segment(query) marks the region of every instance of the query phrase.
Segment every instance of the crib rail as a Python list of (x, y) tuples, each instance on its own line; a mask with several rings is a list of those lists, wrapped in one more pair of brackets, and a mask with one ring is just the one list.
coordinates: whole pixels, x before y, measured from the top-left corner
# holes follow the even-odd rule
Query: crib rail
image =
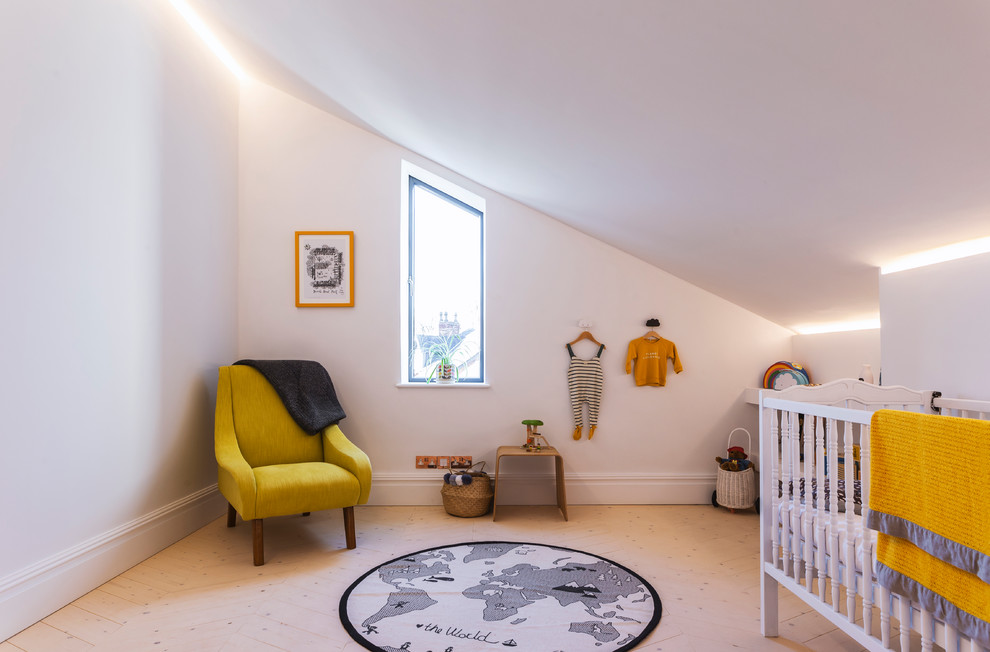
[(952, 399), (940, 397), (936, 397), (932, 399), (932, 406), (937, 409), (944, 415), (985, 420), (990, 419), (990, 402), (964, 399)]
[[(887, 395), (896, 399), (894, 403), (883, 403), (883, 388), (861, 389), (866, 396), (851, 404), (847, 395), (837, 398), (839, 390), (826, 386), (825, 399), (838, 405), (813, 402), (815, 394), (806, 388), (790, 393), (800, 400), (788, 400), (788, 391), (760, 393), (761, 525), (762, 604), (761, 625), (764, 636), (777, 636), (777, 585), (783, 585), (868, 650), (933, 650), (935, 645), (954, 652), (977, 652), (985, 650), (905, 597), (882, 589), (874, 580), (876, 533), (864, 526), (860, 512), (870, 499), (870, 421), (874, 410), (882, 408), (930, 412), (934, 407), (970, 418), (990, 419), (990, 402), (950, 400), (902, 388), (891, 388)], [(844, 502), (839, 496), (842, 485), (845, 489)], [(857, 501), (856, 486), (862, 488)]]

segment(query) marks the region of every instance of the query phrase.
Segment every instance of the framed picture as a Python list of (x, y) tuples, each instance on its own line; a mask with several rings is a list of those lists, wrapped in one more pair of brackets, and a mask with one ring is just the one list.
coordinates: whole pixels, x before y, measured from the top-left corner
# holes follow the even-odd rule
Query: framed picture
[(354, 307), (354, 284), (353, 231), (296, 231), (295, 236), (296, 307)]

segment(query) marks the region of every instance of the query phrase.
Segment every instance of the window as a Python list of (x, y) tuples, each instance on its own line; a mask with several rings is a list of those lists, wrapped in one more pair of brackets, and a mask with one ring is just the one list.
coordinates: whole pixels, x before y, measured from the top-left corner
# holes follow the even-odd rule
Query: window
[(403, 381), (407, 383), (443, 382), (480, 383), (485, 382), (484, 347), (484, 200), (407, 163), (404, 169), (403, 269), (404, 275)]

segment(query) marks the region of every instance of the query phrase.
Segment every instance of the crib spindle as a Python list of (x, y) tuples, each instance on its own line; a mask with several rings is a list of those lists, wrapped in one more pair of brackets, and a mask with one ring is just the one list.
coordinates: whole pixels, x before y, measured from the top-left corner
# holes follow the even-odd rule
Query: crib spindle
[[(770, 499), (771, 513), (771, 561), (774, 568), (778, 568), (780, 533), (779, 519), (782, 491), (778, 490), (781, 479), (779, 470), (780, 464), (780, 429), (778, 425), (778, 420), (781, 416), (780, 412), (771, 408), (765, 408), (767, 421), (770, 425), (769, 450), (771, 461), (771, 495)], [(785, 485), (783, 491), (787, 490)]]
[[(806, 588), (807, 592), (813, 592), (813, 581), (815, 569), (814, 556), (814, 516), (815, 494), (813, 482), (814, 476), (814, 425), (815, 419), (809, 415), (805, 415), (803, 432), (804, 450), (803, 475), (805, 484), (805, 497), (802, 521), (802, 530), (804, 538), (804, 552), (803, 556)], [(820, 484), (817, 488), (819, 502), (822, 498), (823, 488)]]
[(900, 649), (904, 652), (910, 651), (910, 634), (911, 612), (911, 603), (906, 597), (896, 593), (898, 599), (899, 613), (898, 611), (900, 642)]
[(792, 422), (794, 418), (794, 414), (790, 412), (781, 412), (781, 436), (782, 448), (781, 452), (782, 462), (782, 487), (786, 499), (785, 508), (780, 516), (781, 526), (782, 560), (782, 569), (786, 575), (790, 572), (791, 550), (791, 517), (794, 503), (797, 498), (798, 487), (793, 486), (791, 472), (791, 444)]
[[(864, 630), (867, 636), (875, 636), (872, 630), (873, 620), (873, 611), (875, 607), (874, 600), (874, 595), (877, 590), (877, 585), (875, 584), (872, 572), (876, 554), (875, 545), (870, 541), (868, 532), (864, 532), (864, 545), (862, 578), (863, 592), (863, 622)], [(882, 605), (881, 607), (881, 617), (882, 615)]]
[[(847, 599), (847, 609), (846, 613), (849, 621), (854, 623), (855, 617), (856, 583), (855, 579), (856, 553), (855, 547), (856, 541), (855, 511), (853, 502), (854, 476), (854, 449), (853, 424), (847, 420), (844, 424), (843, 438), (844, 448), (844, 463), (846, 495), (845, 507), (846, 523), (846, 550), (845, 579)], [(837, 493), (837, 481), (836, 486), (832, 488), (832, 493)], [(839, 477), (838, 472), (835, 477)]]
[(798, 538), (801, 532), (801, 519), (802, 515), (801, 504), (803, 500), (800, 493), (800, 436), (800, 421), (798, 413), (790, 413), (791, 417), (791, 474), (795, 499), (791, 506), (791, 521), (789, 534), (792, 539), (791, 551), (792, 555), (792, 575), (795, 580), (799, 580), (801, 573), (801, 550)]
[(934, 617), (932, 613), (924, 609), (921, 609), (921, 646), (922, 652), (932, 652), (934, 641)]
[(817, 503), (816, 530), (815, 535), (818, 542), (817, 551), (818, 555), (816, 563), (818, 574), (818, 598), (824, 603), (826, 599), (826, 523), (826, 501), (823, 493), (825, 480), (825, 469), (824, 458), (825, 452), (824, 429), (824, 422), (822, 418), (815, 417), (815, 462), (816, 480), (819, 493)]
[[(840, 580), (838, 559), (839, 559), (838, 510), (837, 491), (831, 491), (829, 501), (829, 554), (830, 558), (829, 569), (832, 591), (832, 607), (835, 612), (840, 612)], [(829, 441), (827, 449), (829, 473), (833, 478), (837, 476), (838, 451), (838, 423), (833, 417), (826, 420)]]
[(803, 547), (800, 542), (803, 532), (804, 503), (810, 496), (810, 487), (805, 487), (803, 497), (800, 488), (803, 473), (801, 439), (801, 428), (802, 420), (799, 414), (795, 414), (794, 426), (792, 430), (792, 473), (797, 499), (793, 506), (791, 531), (794, 541), (792, 545), (793, 563), (793, 576), (798, 583), (803, 573)]
[(891, 600), (889, 590), (879, 585), (877, 587), (879, 597), (878, 599), (880, 607), (880, 636), (883, 649), (890, 649), (890, 626)]
[(945, 635), (944, 647), (947, 651), (956, 652), (960, 649), (960, 640), (958, 630), (953, 626), (949, 624), (945, 624), (944, 629), (944, 637)]
[[(865, 632), (868, 636), (872, 636), (872, 619), (874, 603), (874, 583), (872, 575), (876, 551), (871, 531), (864, 527), (864, 553), (862, 573), (863, 577), (863, 619)], [(869, 503), (870, 484), (869, 486), (869, 469), (871, 450), (869, 425), (860, 424), (860, 441), (861, 463), (860, 469), (861, 481), (861, 497), (862, 511), (864, 515)], [(849, 495), (854, 495), (854, 489), (852, 493), (847, 493), (847, 501)]]

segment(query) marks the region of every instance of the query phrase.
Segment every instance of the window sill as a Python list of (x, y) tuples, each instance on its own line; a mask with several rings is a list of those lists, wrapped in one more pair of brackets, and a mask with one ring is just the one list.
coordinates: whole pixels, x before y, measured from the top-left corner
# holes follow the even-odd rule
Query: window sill
[(400, 382), (395, 386), (399, 388), (482, 388), (486, 388), (492, 386), (488, 383), (443, 383), (443, 384), (434, 382), (430, 383), (406, 383)]

